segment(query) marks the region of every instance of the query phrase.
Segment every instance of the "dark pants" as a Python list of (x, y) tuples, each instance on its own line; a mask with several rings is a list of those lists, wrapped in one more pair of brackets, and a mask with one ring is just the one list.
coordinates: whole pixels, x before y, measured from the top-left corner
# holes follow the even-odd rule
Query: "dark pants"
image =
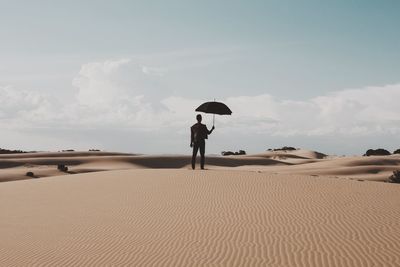
[(195, 169), (196, 158), (198, 150), (200, 149), (201, 161), (201, 169), (204, 169), (205, 158), (204, 153), (205, 155), (205, 140), (201, 140), (203, 141), (194, 142), (193, 146), (192, 163), (192, 169)]

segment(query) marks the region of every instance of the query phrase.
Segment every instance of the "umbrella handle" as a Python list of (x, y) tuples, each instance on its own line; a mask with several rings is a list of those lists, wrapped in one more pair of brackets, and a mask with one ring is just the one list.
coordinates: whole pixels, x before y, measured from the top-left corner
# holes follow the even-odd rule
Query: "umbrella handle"
[[(213, 128), (215, 125), (215, 114), (213, 114)], [(214, 103), (216, 101), (214, 97)]]
[(213, 114), (213, 128), (215, 124), (215, 114)]

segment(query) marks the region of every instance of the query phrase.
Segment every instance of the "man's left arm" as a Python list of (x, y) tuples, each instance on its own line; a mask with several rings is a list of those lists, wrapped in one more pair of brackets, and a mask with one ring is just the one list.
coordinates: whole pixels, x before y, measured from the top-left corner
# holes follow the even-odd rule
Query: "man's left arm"
[(190, 147), (193, 147), (194, 139), (194, 133), (192, 128), (190, 129), (191, 131), (191, 136)]
[(207, 129), (208, 134), (211, 134), (215, 128), (213, 125), (210, 131)]

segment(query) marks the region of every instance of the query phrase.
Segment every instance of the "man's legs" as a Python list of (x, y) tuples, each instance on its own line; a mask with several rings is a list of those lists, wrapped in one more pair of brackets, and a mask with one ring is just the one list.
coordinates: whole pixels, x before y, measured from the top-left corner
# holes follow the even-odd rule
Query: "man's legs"
[(205, 159), (205, 141), (204, 141), (199, 144), (201, 159), (201, 169), (204, 169)]
[(195, 169), (196, 158), (199, 147), (197, 143), (195, 142), (193, 145), (193, 149), (192, 160), (191, 165), (192, 163), (192, 169)]

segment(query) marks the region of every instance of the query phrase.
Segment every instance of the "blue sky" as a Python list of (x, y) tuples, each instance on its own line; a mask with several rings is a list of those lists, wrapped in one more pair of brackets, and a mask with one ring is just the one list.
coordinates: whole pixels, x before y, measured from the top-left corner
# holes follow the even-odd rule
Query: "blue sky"
[[(330, 153), (344, 154), (361, 153), (372, 146), (385, 146), (390, 149), (397, 148), (399, 125), (394, 100), (399, 95), (400, 53), (399, 16), (400, 2), (395, 1), (0, 1), (0, 92), (4, 108), (0, 116), (0, 123), (4, 130), (1, 147), (54, 150), (72, 146), (77, 149), (97, 148), (149, 153), (188, 153), (185, 127), (191, 124), (195, 114), (189, 106), (216, 98), (236, 105), (255, 106), (251, 113), (241, 109), (230, 118), (218, 118), (222, 123), (209, 143), (208, 151), (215, 154), (223, 150), (245, 149), (256, 152), (282, 145), (304, 146)], [(120, 141), (132, 137), (137, 141)]]

